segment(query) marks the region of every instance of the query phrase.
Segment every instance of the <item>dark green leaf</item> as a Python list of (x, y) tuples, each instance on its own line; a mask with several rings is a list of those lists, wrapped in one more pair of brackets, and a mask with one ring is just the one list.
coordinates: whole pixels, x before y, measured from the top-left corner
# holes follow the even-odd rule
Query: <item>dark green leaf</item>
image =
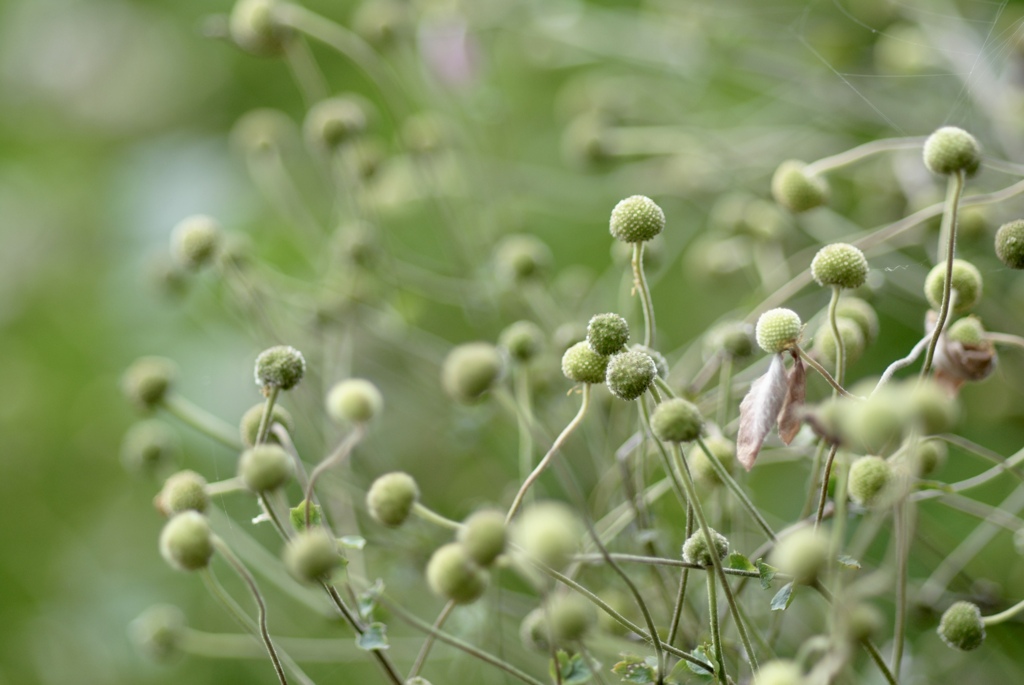
[(739, 553), (734, 552), (728, 555), (728, 568), (736, 570), (739, 570), (751, 572), (756, 572), (759, 570), (750, 561), (747, 557)]
[[(692, 656), (714, 666), (714, 660), (710, 655), (712, 652), (711, 646), (706, 644), (696, 647), (691, 653)], [(673, 671), (674, 674), (681, 664), (685, 664), (688, 671), (703, 677), (714, 677), (713, 671), (707, 669), (697, 665), (689, 661), (681, 661)]]
[(778, 569), (765, 563), (759, 559), (756, 563), (757, 570), (760, 575), (761, 588), (766, 590), (772, 588), (772, 582), (778, 572)]
[[(557, 653), (558, 667), (563, 685), (579, 685), (589, 682), (594, 675), (580, 653), (571, 655), (560, 649)], [(558, 682), (555, 672), (555, 664), (553, 660), (549, 666), (549, 672), (553, 682)]]

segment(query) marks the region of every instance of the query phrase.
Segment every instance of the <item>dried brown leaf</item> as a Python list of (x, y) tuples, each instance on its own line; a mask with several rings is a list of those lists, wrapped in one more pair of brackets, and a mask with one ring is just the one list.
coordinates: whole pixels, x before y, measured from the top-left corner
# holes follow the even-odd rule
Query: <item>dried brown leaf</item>
[(765, 439), (775, 425), (787, 393), (788, 385), (782, 354), (775, 354), (772, 359), (770, 367), (764, 375), (755, 381), (741, 403), (740, 408), (739, 428), (737, 438), (737, 459), (748, 471), (751, 469)]
[(799, 431), (803, 420), (803, 413), (802, 409), (806, 394), (806, 373), (804, 364), (799, 356), (795, 356), (793, 365), (788, 373), (786, 394), (777, 420), (780, 438), (786, 445), (790, 444)]

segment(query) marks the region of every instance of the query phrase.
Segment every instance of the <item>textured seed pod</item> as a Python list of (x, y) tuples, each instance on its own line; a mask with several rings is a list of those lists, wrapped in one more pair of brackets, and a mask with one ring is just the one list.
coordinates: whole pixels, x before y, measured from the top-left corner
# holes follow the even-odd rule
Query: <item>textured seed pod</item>
[[(695, 481), (706, 487), (716, 487), (722, 484), (722, 480), (704, 451), (700, 449), (695, 449), (690, 451), (687, 458), (692, 475)], [(737, 463), (735, 443), (728, 439), (721, 436), (710, 436), (705, 439), (705, 444), (711, 453), (716, 457), (727, 472), (731, 474), (735, 472)]]
[[(972, 264), (962, 259), (954, 259), (951, 283), (951, 293), (956, 292), (955, 302), (951, 311), (955, 314), (964, 314), (974, 307), (981, 297), (983, 288), (983, 281), (980, 271)], [(937, 311), (940, 309), (942, 301), (946, 267), (945, 263), (941, 263), (932, 268), (925, 280), (924, 292), (931, 307)]]
[(186, 616), (177, 606), (163, 604), (150, 607), (131, 622), (128, 629), (129, 639), (143, 655), (158, 663), (165, 663), (180, 655), (187, 627)]
[(704, 426), (703, 418), (697, 406), (683, 398), (670, 398), (657, 405), (651, 417), (651, 429), (655, 436), (660, 440), (667, 442), (689, 442), (700, 436)]
[(805, 163), (795, 160), (784, 161), (776, 170), (771, 181), (771, 192), (777, 203), (791, 212), (796, 213), (804, 212), (822, 205), (828, 201), (829, 189), (828, 185), (823, 177), (806, 173)]
[(667, 359), (658, 351), (650, 347), (640, 344), (635, 344), (630, 347), (631, 350), (637, 352), (650, 356), (655, 363), (657, 371), (657, 376), (662, 379), (667, 379), (670, 371)]
[(800, 318), (793, 310), (782, 308), (776, 308), (763, 313), (758, 319), (755, 330), (755, 334), (758, 345), (767, 353), (778, 353), (790, 348), (798, 343), (802, 329), (802, 323)]
[(984, 340), (985, 330), (980, 320), (974, 316), (968, 316), (953, 323), (946, 331), (946, 335), (949, 340), (959, 342), (964, 345), (971, 346), (979, 346), (983, 344)]
[(778, 659), (763, 663), (751, 682), (751, 685), (804, 685), (806, 681), (798, 664), (794, 661)]
[(508, 353), (511, 358), (517, 362), (524, 363), (536, 357), (544, 349), (544, 333), (538, 325), (531, 321), (523, 320), (514, 323), (507, 327), (499, 336), (499, 343)]
[(582, 341), (569, 348), (563, 355), (561, 365), (563, 374), (570, 380), (577, 383), (600, 384), (604, 383), (607, 369), (610, 358), (594, 352), (586, 341)]
[(498, 557), (504, 552), (507, 539), (507, 533), (504, 514), (496, 510), (481, 510), (471, 515), (465, 521), (457, 536), (458, 541), (464, 548), (468, 556), (480, 566), (485, 568), (491, 566)]
[(995, 251), (998, 257), (1007, 267), (1019, 270), (1024, 268), (1024, 220), (1015, 220), (1001, 226), (996, 233), (995, 242)]
[(122, 441), (120, 454), (122, 463), (127, 471), (149, 477), (156, 475), (174, 463), (180, 454), (180, 445), (174, 432), (160, 421), (154, 420), (139, 421), (127, 431)]
[(184, 219), (173, 228), (171, 235), (171, 253), (177, 263), (187, 269), (194, 270), (209, 264), (215, 257), (223, 239), (222, 230), (219, 223), (211, 217), (204, 215), (194, 215)]
[(605, 377), (605, 381), (610, 391), (617, 397), (626, 401), (631, 401), (640, 397), (651, 385), (657, 375), (657, 367), (653, 359), (648, 355), (642, 352), (629, 350), (612, 356), (609, 360)]
[(772, 563), (781, 570), (792, 575), (798, 584), (811, 584), (826, 567), (829, 559), (829, 540), (824, 534), (811, 528), (802, 528), (782, 538), (777, 544), (771, 555)]
[(304, 376), (306, 368), (306, 362), (301, 352), (290, 346), (281, 346), (270, 347), (259, 354), (255, 363), (254, 375), (256, 384), (266, 391), (273, 388), (287, 391), (297, 386)]
[(876, 508), (888, 504), (894, 479), (893, 468), (886, 460), (878, 456), (865, 456), (857, 459), (850, 465), (848, 490), (851, 500), (867, 508)]
[(531, 557), (543, 564), (557, 570), (563, 569), (578, 550), (584, 531), (574, 511), (564, 504), (552, 501), (543, 501), (526, 506), (514, 522), (512, 533), (513, 540)]
[(952, 648), (969, 651), (979, 648), (986, 637), (985, 628), (979, 607), (971, 602), (959, 601), (952, 605), (943, 613), (937, 630), (939, 635), (946, 644)]
[(426, 576), (428, 584), (434, 594), (441, 598), (451, 600), (459, 604), (472, 603), (480, 597), (486, 589), (488, 581), (488, 574), (470, 559), (461, 545), (457, 543), (449, 543), (436, 550), (427, 565)]
[(698, 529), (683, 543), (682, 554), (684, 561), (704, 567), (713, 566), (713, 553), (720, 559), (724, 559), (728, 553), (729, 543), (725, 537), (713, 529), (708, 529), (714, 544), (709, 544), (702, 531)]
[[(837, 326), (844, 345), (846, 365), (856, 362), (864, 352), (865, 342), (860, 328), (855, 322), (845, 318), (837, 317)], [(834, 334), (830, 322), (825, 321), (815, 334), (813, 348), (815, 355), (821, 360), (834, 364), (836, 360), (837, 350)]]
[(328, 415), (336, 421), (361, 424), (369, 421), (380, 414), (383, 409), (383, 398), (376, 385), (366, 379), (349, 379), (336, 383), (328, 392), (325, 404)]
[(289, 29), (278, 22), (274, 15), (281, 5), (275, 0), (238, 0), (233, 8), (229, 18), (229, 32), (232, 39), (239, 47), (253, 54), (263, 56), (277, 55), (282, 53), (291, 34)]
[(547, 611), (549, 626), (549, 636), (552, 642), (557, 645), (562, 645), (582, 639), (594, 623), (595, 617), (592, 604), (578, 594), (557, 594), (550, 598), (547, 605)]
[(304, 134), (308, 143), (313, 149), (329, 152), (351, 141), (366, 131), (369, 118), (368, 111), (370, 104), (358, 96), (352, 95), (344, 95), (323, 100), (310, 108), (303, 125)]
[(175, 365), (170, 360), (160, 357), (143, 357), (138, 359), (126, 370), (121, 379), (121, 388), (126, 397), (142, 410), (152, 410), (163, 401), (169, 392), (176, 374)]
[(301, 531), (289, 541), (283, 553), (284, 563), (290, 574), (300, 582), (311, 583), (329, 579), (333, 572), (345, 562), (339, 551), (336, 540), (323, 528), (317, 527)]
[(950, 125), (937, 130), (929, 136), (925, 143), (923, 154), (925, 166), (934, 173), (941, 175), (949, 175), (961, 171), (971, 177), (978, 169), (981, 162), (981, 151), (977, 140), (965, 130)]
[(409, 474), (402, 472), (392, 472), (378, 477), (371, 486), (366, 497), (367, 508), (374, 519), (388, 527), (398, 527), (406, 521), (419, 497), (419, 491), (417, 483)]
[(621, 241), (629, 243), (637, 243), (649, 241), (662, 232), (665, 226), (665, 215), (661, 208), (650, 198), (640, 195), (635, 195), (620, 201), (612, 210), (609, 227), (611, 235)]
[[(249, 408), (243, 415), (239, 425), (240, 438), (246, 447), (251, 447), (255, 445), (265, 405), (263, 402)], [(290, 413), (279, 404), (275, 403), (271, 415), (271, 429), (276, 424), (291, 434), (294, 428), (294, 420)], [(278, 439), (270, 429), (267, 434), (266, 441), (278, 443)]]
[(845, 243), (833, 243), (822, 248), (817, 252), (811, 263), (811, 271), (813, 279), (821, 286), (836, 286), (847, 289), (857, 288), (864, 284), (868, 271), (868, 263), (862, 251), (855, 246)]
[(501, 353), (494, 345), (486, 342), (472, 342), (457, 346), (450, 351), (442, 367), (442, 386), (450, 397), (460, 403), (469, 404), (478, 399), (498, 381), (503, 371), (504, 363)]
[(159, 546), (162, 556), (172, 567), (185, 571), (192, 571), (204, 568), (208, 565), (213, 553), (212, 531), (206, 518), (198, 512), (189, 510), (176, 515), (166, 523), (160, 535)]
[(552, 268), (553, 256), (547, 245), (534, 236), (526, 234), (508, 235), (496, 246), (494, 259), (497, 274), (503, 282), (515, 284), (543, 277)]
[(877, 337), (879, 328), (879, 319), (873, 307), (864, 300), (853, 297), (843, 297), (836, 305), (836, 316), (854, 321), (859, 326), (866, 345), (871, 345)]
[(285, 484), (294, 476), (295, 468), (293, 459), (281, 446), (274, 444), (261, 444), (243, 452), (238, 463), (238, 474), (247, 488), (258, 493), (269, 492)]
[(204, 477), (192, 470), (183, 470), (169, 477), (155, 500), (158, 509), (166, 516), (171, 516), (189, 510), (205, 513), (210, 503), (210, 498), (206, 488), (208, 483)]
[(593, 316), (588, 323), (587, 334), (587, 341), (593, 351), (598, 354), (606, 356), (616, 354), (624, 349), (629, 339), (629, 326), (625, 319), (616, 313), (607, 313)]

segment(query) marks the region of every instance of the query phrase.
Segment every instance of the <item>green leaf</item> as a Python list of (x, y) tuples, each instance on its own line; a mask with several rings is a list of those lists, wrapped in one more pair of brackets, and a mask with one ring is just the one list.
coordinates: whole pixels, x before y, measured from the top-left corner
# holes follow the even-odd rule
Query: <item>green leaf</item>
[(783, 586), (776, 594), (771, 601), (771, 609), (774, 611), (784, 611), (789, 607), (792, 601), (794, 592), (794, 583), (790, 582)]
[(358, 636), (356, 640), (357, 648), (367, 651), (380, 650), (384, 650), (389, 648), (386, 632), (387, 628), (385, 624), (378, 622), (374, 622), (368, 626), (363, 634)]
[[(560, 649), (557, 653), (558, 668), (563, 685), (579, 685), (589, 682), (594, 675), (580, 653), (571, 655)], [(549, 666), (549, 672), (553, 682), (557, 682), (554, 659)]]
[(861, 563), (854, 558), (848, 555), (840, 555), (837, 559), (840, 564), (847, 568), (854, 569), (861, 569)]
[(766, 590), (772, 588), (772, 582), (778, 572), (778, 569), (766, 563), (759, 559), (756, 563), (756, 567), (759, 574), (762, 588)]
[[(289, 510), (289, 514), (290, 520), (294, 528), (298, 531), (305, 530), (306, 501), (304, 499), (300, 504)], [(310, 510), (310, 526), (315, 527), (320, 525), (322, 521), (322, 509), (319, 505), (314, 504)]]
[[(674, 674), (680, 667), (685, 664), (686, 670), (703, 677), (714, 677), (714, 672), (688, 661), (680, 661), (673, 670)], [(711, 645), (705, 644), (697, 647), (691, 652), (692, 656), (714, 666), (714, 660), (711, 656), (712, 650)]]
[(634, 655), (623, 654), (623, 660), (613, 666), (612, 672), (621, 677), (624, 682), (643, 684), (655, 683), (657, 675), (657, 662), (652, 657), (644, 658)]
[(357, 535), (349, 535), (338, 538), (338, 542), (341, 547), (349, 549), (358, 550), (364, 549), (366, 542), (365, 538)]
[(382, 580), (378, 578), (372, 586), (358, 595), (358, 610), (361, 617), (368, 620), (372, 615), (376, 608), (378, 599), (384, 593), (384, 584)]
[(734, 552), (728, 555), (728, 568), (736, 570), (739, 570), (751, 572), (757, 572), (758, 568), (753, 565), (747, 557), (739, 553)]

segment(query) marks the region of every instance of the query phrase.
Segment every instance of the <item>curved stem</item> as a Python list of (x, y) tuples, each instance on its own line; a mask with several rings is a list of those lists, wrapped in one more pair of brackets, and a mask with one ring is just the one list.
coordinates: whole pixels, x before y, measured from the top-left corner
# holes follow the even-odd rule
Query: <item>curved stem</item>
[[(725, 668), (718, 613), (715, 573), (706, 573), (710, 628), (712, 647), (717, 667), (717, 680), (721, 683), (728, 683), (728, 678)], [(710, 538), (706, 538), (709, 547), (712, 551), (714, 557), (714, 545)]]
[(257, 447), (266, 441), (270, 426), (272, 422), (273, 409), (280, 391), (279, 386), (271, 386), (268, 393), (267, 393), (260, 421), (256, 435), (255, 444)]
[(1007, 609), (1002, 612), (993, 615), (981, 617), (983, 624), (987, 626), (995, 625), (1001, 623), (1014, 617), (1024, 610), (1024, 599), (1022, 601)]
[[(335, 451), (314, 468), (309, 477), (305, 493), (305, 502), (309, 503), (313, 501), (313, 492), (317, 480), (326, 470), (345, 459), (365, 436), (366, 432), (366, 425), (360, 422), (349, 435), (338, 446)], [(305, 527), (310, 528), (312, 507), (307, 505), (305, 509)]]
[(451, 530), (458, 531), (463, 528), (463, 524), (448, 518), (430, 509), (418, 501), (413, 503), (412, 513), (424, 520), (440, 527)]
[[(355, 613), (347, 606), (335, 587), (328, 583), (321, 581), (321, 585), (339, 612), (358, 636), (365, 634), (365, 629)], [(374, 649), (369, 651), (385, 673), (392, 685), (403, 685), (404, 681), (387, 653), (380, 649)]]
[(776, 534), (747, 495), (717, 457), (707, 446), (702, 437), (697, 437), (697, 444), (710, 462), (717, 475), (737, 498), (759, 526), (772, 541), (776, 540)]
[(835, 380), (840, 387), (844, 383), (845, 369), (845, 342), (838, 327), (838, 323), (836, 311), (841, 291), (840, 286), (833, 286), (828, 311), (829, 320), (835, 343), (836, 355)]
[[(943, 229), (947, 239), (944, 253), (946, 265), (945, 277), (943, 287), (943, 295), (939, 313), (931, 338), (920, 374), (921, 379), (926, 377), (930, 370), (935, 352), (949, 314), (951, 297), (953, 262), (954, 262), (957, 231), (957, 215), (960, 198), (963, 191), (965, 180), (963, 171), (959, 171), (951, 176), (948, 186), (945, 210), (943, 220)], [(940, 243), (940, 258), (943, 254), (943, 247)]]
[(845, 390), (823, 366), (809, 355), (801, 348), (797, 345), (796, 349), (802, 359), (825, 379), (840, 396), (855, 399), (862, 399)]
[(890, 381), (893, 375), (899, 370), (913, 363), (920, 355), (931, 340), (931, 335), (926, 335), (914, 346), (909, 354), (905, 357), (895, 361), (887, 367), (872, 391), (872, 395), (886, 383)]
[(632, 267), (635, 289), (639, 293), (642, 303), (645, 325), (644, 332), (644, 346), (653, 347), (655, 332), (655, 318), (651, 296), (644, 270), (643, 261), (644, 243), (634, 243), (632, 257)]
[(717, 422), (719, 427), (723, 432), (728, 421), (730, 405), (731, 405), (732, 378), (734, 365), (732, 356), (724, 353), (720, 368), (719, 385), (719, 393), (717, 417)]
[(161, 406), (180, 420), (200, 432), (234, 450), (242, 451), (244, 446), (238, 437), (236, 429), (212, 414), (194, 404), (179, 394), (170, 394), (162, 401)]
[(805, 172), (809, 174), (819, 174), (846, 166), (878, 153), (892, 151), (921, 148), (925, 141), (926, 137), (902, 137), (873, 141), (853, 148), (845, 152), (821, 159), (806, 165)]
[(425, 639), (422, 647), (416, 658), (407, 680), (411, 680), (417, 677), (425, 664), (435, 640), (436, 635), (443, 628), (444, 624), (456, 605), (455, 600), (449, 600), (442, 609), (434, 623), (431, 630)]
[(838, 443), (832, 443), (825, 461), (824, 470), (820, 487), (819, 501), (814, 523), (815, 530), (819, 527), (824, 517), (825, 506), (827, 501), (827, 492), (829, 479), (834, 461), (838, 448)]

